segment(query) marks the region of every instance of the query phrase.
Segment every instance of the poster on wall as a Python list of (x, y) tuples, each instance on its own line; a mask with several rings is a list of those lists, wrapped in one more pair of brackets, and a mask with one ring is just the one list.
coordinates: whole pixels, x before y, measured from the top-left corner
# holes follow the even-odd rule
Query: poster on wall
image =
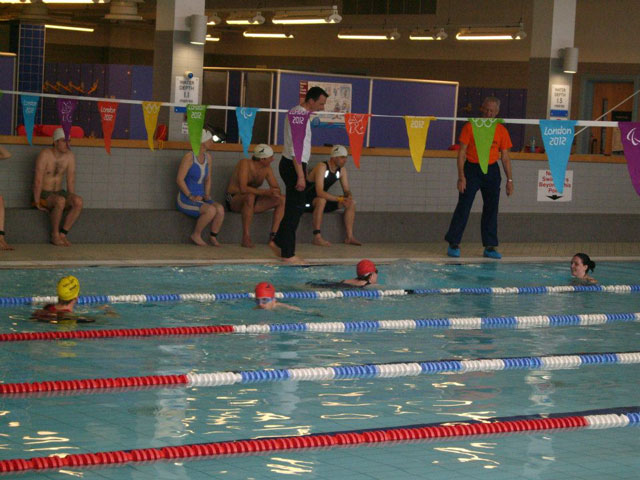
[(175, 89), (173, 103), (181, 104), (181, 106), (174, 107), (174, 113), (186, 113), (186, 105), (199, 103), (199, 77), (194, 77), (190, 78), (183, 76), (175, 76)]
[(571, 87), (569, 85), (553, 84), (551, 91), (549, 115), (549, 119), (562, 119), (560, 120), (568, 119), (569, 115), (569, 111)]
[(567, 170), (565, 174), (564, 190), (562, 194), (559, 194), (555, 187), (551, 171), (547, 169), (543, 169), (538, 172), (537, 202), (545, 201), (566, 202), (572, 201), (573, 170)]
[[(351, 112), (352, 98), (352, 85), (347, 83), (321, 82), (310, 80), (312, 81), (300, 81), (300, 101), (303, 102), (308, 90), (313, 87), (319, 87), (326, 91), (329, 95), (325, 107), (325, 112), (335, 112), (346, 113)], [(340, 127), (344, 127), (344, 115), (316, 115), (312, 114), (310, 118), (311, 126)]]

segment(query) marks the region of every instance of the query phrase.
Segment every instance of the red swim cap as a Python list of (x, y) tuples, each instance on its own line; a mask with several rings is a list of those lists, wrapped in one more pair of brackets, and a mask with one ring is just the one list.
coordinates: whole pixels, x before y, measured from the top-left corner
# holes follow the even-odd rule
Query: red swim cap
[(359, 277), (368, 275), (377, 272), (375, 264), (371, 260), (363, 259), (357, 265), (357, 276)]
[(271, 283), (267, 282), (261, 282), (255, 286), (255, 298), (275, 298), (275, 288)]

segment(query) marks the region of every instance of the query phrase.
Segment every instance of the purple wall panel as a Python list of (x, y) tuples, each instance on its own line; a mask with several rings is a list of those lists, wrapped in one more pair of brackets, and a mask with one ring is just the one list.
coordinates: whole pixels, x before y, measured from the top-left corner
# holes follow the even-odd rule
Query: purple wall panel
[[(128, 65), (108, 65), (106, 69), (106, 89), (105, 96), (109, 97), (113, 97), (117, 99), (129, 99), (131, 94), (131, 67)], [(118, 108), (117, 116), (112, 138), (124, 139), (129, 138), (130, 108), (130, 104), (121, 104)]]
[[(131, 85), (132, 85), (130, 98), (136, 100), (152, 100), (153, 72), (153, 67), (149, 66), (132, 66), (132, 76)], [(129, 139), (146, 139), (147, 137), (141, 105), (131, 105), (130, 110), (130, 124)]]

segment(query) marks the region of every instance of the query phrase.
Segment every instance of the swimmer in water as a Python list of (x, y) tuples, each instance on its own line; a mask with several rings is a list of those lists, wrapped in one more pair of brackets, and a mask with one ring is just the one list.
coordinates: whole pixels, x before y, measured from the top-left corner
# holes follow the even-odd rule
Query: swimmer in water
[(275, 288), (270, 282), (261, 282), (255, 286), (255, 295), (256, 309), (272, 310), (281, 308), (299, 311), (301, 310), (300, 308), (277, 301), (275, 297)]
[(343, 280), (338, 282), (325, 281), (307, 282), (307, 285), (314, 287), (331, 288), (364, 288), (373, 285), (378, 285), (378, 271), (376, 265), (371, 260), (363, 259), (356, 265), (356, 278)]
[(583, 253), (576, 253), (571, 260), (571, 267), (572, 283), (577, 284), (596, 284), (597, 280), (587, 274), (591, 271), (592, 273), (595, 268), (595, 262), (591, 260), (587, 254)]

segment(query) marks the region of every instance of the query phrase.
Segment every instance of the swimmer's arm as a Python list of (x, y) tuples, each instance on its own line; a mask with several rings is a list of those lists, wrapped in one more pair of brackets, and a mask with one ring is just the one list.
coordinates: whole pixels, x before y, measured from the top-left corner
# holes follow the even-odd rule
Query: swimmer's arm
[(300, 308), (296, 306), (278, 302), (277, 305), (278, 307), (295, 311), (301, 311), (301, 308)]
[(33, 202), (36, 207), (42, 209), (39, 205), (41, 193), (42, 193), (42, 187), (46, 166), (47, 161), (46, 154), (46, 149), (41, 151), (36, 160), (34, 177), (33, 190)]
[(76, 167), (75, 156), (71, 153), (67, 169), (67, 178), (66, 176), (67, 191), (70, 193), (75, 193), (75, 171)]
[(208, 173), (207, 177), (205, 181), (204, 190), (204, 200), (207, 200), (211, 198), (210, 194), (211, 190), (212, 176), (212, 160), (211, 156), (208, 152), (204, 154), (208, 165)]
[(176, 182), (180, 190), (187, 198), (191, 198), (192, 195), (187, 186), (185, 182), (185, 178), (190, 166), (188, 161), (191, 154), (190, 152), (183, 156), (179, 166), (176, 178)]
[(4, 147), (0, 145), (0, 159), (7, 159), (11, 157), (11, 153)]
[(346, 198), (352, 197), (348, 180), (348, 173), (346, 168), (342, 168), (341, 171), (340, 182), (342, 187), (343, 193)]
[(280, 193), (280, 188), (278, 183), (273, 172), (272, 168), (269, 166), (267, 171), (266, 180), (269, 186), (270, 186), (270, 190), (276, 190)]

